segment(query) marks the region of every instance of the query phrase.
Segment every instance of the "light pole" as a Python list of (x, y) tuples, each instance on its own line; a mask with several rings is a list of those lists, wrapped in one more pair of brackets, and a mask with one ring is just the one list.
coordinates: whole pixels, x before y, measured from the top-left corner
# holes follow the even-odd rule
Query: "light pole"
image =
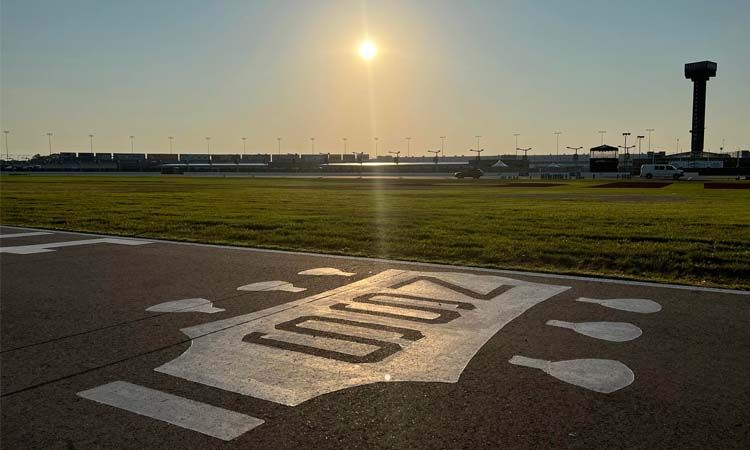
[(8, 144), (9, 139), (9, 135), (10, 131), (8, 130), (4, 130), (5, 139), (6, 155), (6, 160), (8, 161), (10, 160), (9, 155), (9, 142)]
[(314, 154), (315, 150), (315, 137), (310, 137), (311, 147), (311, 154)]
[(88, 136), (90, 140), (90, 152), (93, 153), (93, 140), (94, 136), (93, 134), (89, 134)]
[(437, 166), (438, 162), (438, 155), (440, 154), (440, 150), (428, 150), (429, 153), (431, 153), (435, 154), (434, 158), (434, 162)]
[(134, 153), (134, 142), (135, 136), (133, 135), (131, 135), (129, 136), (131, 149), (131, 154)]
[(574, 150), (575, 154), (574, 157), (574, 161), (578, 161), (578, 158), (577, 151), (582, 149), (583, 148), (582, 146), (576, 147), (567, 146), (566, 148), (569, 149)]
[(530, 147), (528, 148), (519, 148), (515, 149), (518, 151), (519, 150), (525, 153), (523, 159), (526, 160), (528, 159), (527, 155), (530, 150), (531, 152), (532, 148)]
[(376, 160), (378, 157), (378, 145), (379, 137), (374, 137), (375, 156)]
[(632, 146), (628, 146), (627, 143), (627, 138), (632, 134), (629, 132), (623, 132), (622, 135), (624, 138), (624, 146), (617, 146), (620, 148), (624, 149), (625, 153), (624, 158), (625, 156), (625, 167), (628, 172), (630, 172), (630, 160), (629, 149), (635, 147), (634, 145)]
[(638, 152), (639, 160), (641, 157), (641, 148), (642, 140), (646, 137), (642, 135), (639, 135), (636, 137), (638, 141)]
[(412, 138), (410, 137), (406, 137), (407, 145), (407, 157), (410, 157), (410, 142)]
[(48, 142), (49, 154), (51, 157), (52, 153), (52, 139), (53, 133), (49, 132), (47, 132)]
[(243, 137), (241, 138), (242, 142), (242, 156), (245, 156), (246, 150), (246, 137)]
[(553, 133), (556, 135), (556, 155), (559, 159), (559, 137), (562, 133), (561, 131), (557, 131)]
[(598, 133), (600, 134), (601, 138), (601, 145), (604, 145), (604, 135), (607, 133), (606, 130), (599, 130)]
[(342, 138), (344, 150), (344, 154), (348, 153), (347, 152), (347, 144), (348, 138), (344, 137), (345, 138)]
[(399, 163), (399, 156), (401, 152), (402, 151), (388, 151), (389, 154), (393, 154), (395, 155), (394, 159), (397, 166)]
[(476, 149), (479, 149), (480, 147), (480, 139), (483, 137), (479, 135), (477, 135), (475, 136), (476, 142)]
[(282, 139), (281, 137), (277, 137), (278, 149), (278, 154), (281, 155), (281, 143)]
[(169, 144), (170, 155), (173, 154), (173, 142), (174, 138), (173, 136), (169, 136), (168, 138)]
[(477, 154), (476, 160), (477, 162), (477, 167), (478, 169), (479, 165), (481, 158), (481, 152), (485, 151), (483, 150), (485, 149), (480, 149), (476, 148), (478, 149), (469, 149), (469, 151), (478, 153)]
[(443, 158), (445, 157), (444, 153), (445, 147), (445, 142), (446, 136), (440, 136), (441, 142), (441, 154)]
[(648, 149), (650, 153), (652, 151), (651, 144), (651, 133), (656, 130), (652, 128), (648, 128), (650, 129), (646, 129), (646, 130), (648, 134)]
[(359, 176), (362, 177), (363, 167), (363, 159), (364, 152), (352, 152), (355, 157), (355, 164), (357, 161), (360, 165)]
[(513, 135), (515, 139), (515, 144), (514, 148), (516, 149), (515, 152), (515, 157), (517, 160), (518, 152), (518, 136), (520, 136), (520, 133), (514, 133)]

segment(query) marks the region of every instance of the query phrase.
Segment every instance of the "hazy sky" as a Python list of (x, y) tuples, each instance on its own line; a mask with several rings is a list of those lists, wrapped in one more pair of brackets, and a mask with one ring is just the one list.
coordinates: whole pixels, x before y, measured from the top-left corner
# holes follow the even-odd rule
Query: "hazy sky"
[[(521, 133), (518, 144), (540, 153), (555, 152), (555, 131), (561, 130), (560, 147), (599, 145), (597, 130), (607, 130), (607, 143), (622, 145), (622, 131), (645, 135), (645, 128), (655, 128), (653, 146), (673, 152), (679, 137), (681, 151), (689, 148), (692, 83), (683, 77), (683, 63), (708, 59), (718, 62), (718, 76), (709, 82), (706, 149), (718, 150), (724, 137), (727, 149), (750, 148), (750, 0), (553, 1), (454, 0), (278, 0), (274, 1), (146, 0), (1, 0), (1, 74), (2, 128), (10, 131), (10, 154), (47, 153), (47, 132), (54, 132), (54, 151), (88, 151), (88, 134), (95, 134), (94, 151), (129, 151), (129, 135), (135, 135), (136, 152), (168, 152), (168, 136), (175, 136), (175, 152), (205, 152), (205, 136), (211, 136), (211, 152), (240, 152), (242, 135), (247, 137), (247, 152), (276, 152), (276, 136), (283, 136), (283, 152), (310, 152), (310, 136), (316, 137), (316, 152), (342, 152), (342, 137), (348, 137), (348, 150), (373, 152), (373, 136), (380, 136), (380, 151), (406, 148), (404, 137), (412, 136), (412, 154), (440, 147), (440, 135), (447, 136), (447, 154), (466, 154), (479, 134), (487, 154), (513, 152), (513, 132)], [(366, 34), (380, 47), (378, 57), (369, 64), (358, 58), (356, 48)]]

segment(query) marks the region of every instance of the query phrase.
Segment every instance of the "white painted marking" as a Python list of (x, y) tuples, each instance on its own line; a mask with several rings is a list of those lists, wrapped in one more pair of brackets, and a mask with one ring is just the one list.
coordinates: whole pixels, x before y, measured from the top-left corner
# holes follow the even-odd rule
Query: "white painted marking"
[(211, 314), (226, 311), (223, 309), (213, 307), (213, 303), (209, 300), (201, 298), (194, 298), (190, 299), (186, 299), (161, 303), (147, 308), (146, 311), (157, 312), (197, 312)]
[[(446, 272), (422, 272), (388, 270), (371, 277), (313, 296), (263, 310), (181, 330), (193, 340), (187, 352), (154, 370), (228, 391), (293, 406), (320, 395), (351, 387), (390, 380), (455, 383), (476, 352), (504, 326), (533, 306), (571, 288), (542, 284), (495, 276)], [(419, 306), (407, 301), (399, 306), (397, 300), (402, 293), (401, 288), (410, 286), (417, 280), (424, 288), (429, 283), (439, 283), (440, 298), (422, 297)], [(384, 296), (389, 297), (388, 306), (381, 308), (372, 307)], [(343, 331), (341, 327), (360, 328), (360, 333)], [(326, 327), (334, 323), (338, 328)]]
[(350, 277), (356, 275), (353, 273), (345, 272), (335, 268), (326, 267), (324, 268), (317, 268), (305, 270), (298, 273), (300, 275), (325, 276), (341, 276)]
[[(406, 265), (414, 267), (421, 267), (442, 269), (469, 270), (477, 272), (493, 274), (525, 276), (548, 279), (569, 280), (632, 286), (651, 287), (655, 288), (704, 292), (723, 293), (735, 295), (750, 296), (750, 290), (745, 290), (659, 283), (653, 282), (606, 278), (556, 274), (514, 270), (492, 269), (480, 267), (464, 266), (445, 264), (416, 262), (412, 261), (355, 256), (334, 255), (321, 253), (284, 250), (277, 250), (247, 247), (240, 247), (227, 245), (172, 241), (164, 239), (149, 239), (149, 242), (185, 246), (216, 249), (223, 249), (246, 252), (306, 256), (313, 256), (325, 258), (378, 263), (385, 263)], [(105, 234), (52, 230), (45, 231), (82, 236), (114, 237)], [(35, 228), (13, 226), (14, 229), (39, 230)]]
[(265, 422), (261, 419), (159, 391), (122, 381), (117, 381), (80, 392), (77, 395), (83, 398), (159, 420), (220, 439), (227, 441), (231, 440), (251, 430)]
[(554, 320), (549, 320), (546, 324), (552, 326), (569, 329), (583, 335), (597, 339), (615, 342), (623, 342), (630, 341), (637, 338), (642, 335), (642, 330), (638, 327), (630, 323), (620, 322), (584, 322), (576, 323)]
[(634, 381), (634, 374), (628, 367), (619, 361), (600, 359), (579, 359), (559, 361), (555, 362), (516, 355), (508, 361), (512, 364), (539, 369), (552, 376), (564, 382), (597, 392), (608, 394), (626, 387)]
[(600, 305), (608, 308), (632, 312), (647, 314), (659, 312), (662, 308), (660, 304), (651, 300), (645, 299), (632, 299), (628, 298), (608, 299), (597, 299), (581, 297), (575, 300), (579, 302), (599, 304)]
[(306, 291), (306, 288), (296, 287), (290, 282), (277, 280), (275, 281), (267, 281), (254, 283), (238, 287), (237, 290), (242, 291), (275, 291), (298, 292)]
[(24, 255), (49, 252), (55, 251), (52, 248), (57, 248), (105, 243), (108, 244), (113, 244), (133, 246), (151, 243), (148, 241), (143, 241), (128, 239), (105, 238), (71, 241), (40, 244), (20, 246), (0, 247), (0, 253), (7, 253)]
[(0, 239), (5, 238), (11, 238), (28, 237), (46, 235), (52, 234), (48, 232), (26, 232), (24, 233), (16, 233), (4, 234), (0, 235)]

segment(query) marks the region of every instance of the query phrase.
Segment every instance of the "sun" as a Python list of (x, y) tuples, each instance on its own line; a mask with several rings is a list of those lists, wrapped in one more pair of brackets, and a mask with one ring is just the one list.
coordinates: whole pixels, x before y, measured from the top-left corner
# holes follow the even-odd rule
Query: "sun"
[(370, 40), (364, 40), (361, 44), (358, 50), (360, 57), (368, 61), (373, 60), (377, 54), (378, 50), (374, 42)]

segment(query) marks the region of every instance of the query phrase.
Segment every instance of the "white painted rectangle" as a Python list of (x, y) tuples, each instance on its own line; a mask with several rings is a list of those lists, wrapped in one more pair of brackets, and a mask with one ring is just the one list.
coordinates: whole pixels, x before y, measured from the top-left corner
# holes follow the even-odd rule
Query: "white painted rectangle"
[(123, 381), (117, 381), (80, 392), (77, 395), (83, 398), (132, 412), (141, 415), (156, 419), (220, 439), (227, 441), (231, 440), (251, 430), (265, 422), (261, 419), (159, 391)]

